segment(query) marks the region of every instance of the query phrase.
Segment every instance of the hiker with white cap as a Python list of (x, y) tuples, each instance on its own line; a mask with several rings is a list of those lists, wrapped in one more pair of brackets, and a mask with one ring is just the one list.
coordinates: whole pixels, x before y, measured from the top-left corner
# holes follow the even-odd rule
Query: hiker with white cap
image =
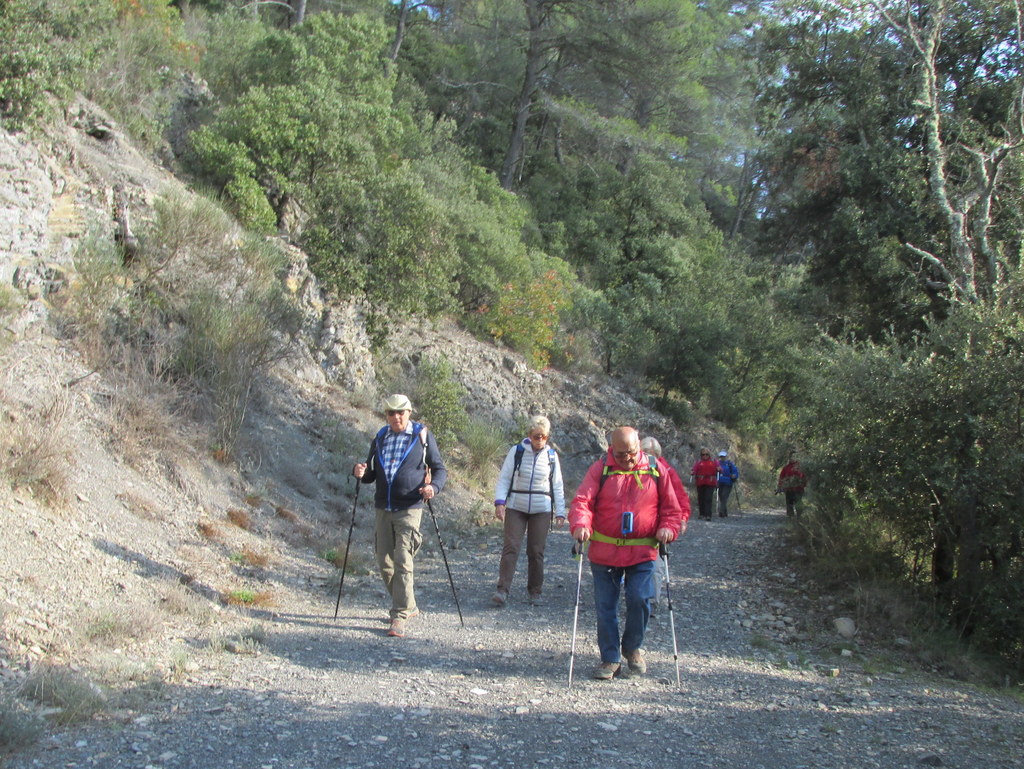
[(411, 420), (412, 404), (405, 394), (392, 394), (382, 404), (388, 423), (379, 430), (371, 443), (367, 462), (354, 465), (353, 475), (364, 483), (376, 483), (375, 503), (376, 513), (375, 543), (377, 564), (386, 589), (391, 598), (389, 636), (404, 637), (406, 621), (419, 613), (414, 592), (414, 557), (421, 544), (420, 523), (423, 505), (434, 497), (445, 485), (447, 472), (433, 434), (422, 424)]
[(727, 502), (734, 485), (738, 480), (739, 476), (738, 467), (729, 459), (727, 450), (721, 450), (718, 455), (718, 473), (717, 482), (718, 504), (718, 513), (720, 517), (727, 517)]

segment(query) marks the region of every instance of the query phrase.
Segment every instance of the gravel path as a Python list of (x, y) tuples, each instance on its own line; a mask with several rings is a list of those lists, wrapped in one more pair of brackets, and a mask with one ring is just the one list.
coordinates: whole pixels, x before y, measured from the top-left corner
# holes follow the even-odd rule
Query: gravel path
[(184, 682), (169, 687), (142, 712), (123, 712), (50, 737), (8, 759), (10, 769), (81, 767), (160, 769), (323, 769), (329, 767), (614, 767), (819, 768), (948, 766), (994, 769), (1024, 766), (1024, 705), (1010, 698), (906, 671), (868, 674), (870, 660), (851, 642), (844, 642), (853, 655), (842, 656), (842, 638), (801, 627), (795, 577), (777, 564), (786, 519), (775, 512), (757, 511), (710, 522), (693, 521), (685, 538), (672, 547), (673, 598), (682, 687), (677, 689), (669, 617), (664, 605), (652, 619), (647, 641), (648, 675), (602, 683), (588, 678), (597, 657), (589, 574), (585, 567), (574, 685), (566, 687), (577, 568), (564, 530), (551, 535), (544, 606), (530, 607), (521, 583), (503, 610), (489, 605), (500, 546), (495, 528), (484, 531), (487, 540), (462, 542), (447, 554), (457, 581), (465, 626), (461, 629), (432, 529), (418, 560), (418, 596), (424, 615), (411, 621), (407, 639), (387, 639), (383, 594), (375, 577), (346, 578), (346, 593), (337, 622), (332, 620), (334, 596), (324, 589), (307, 591), (303, 602), (262, 619), (268, 636), (256, 655), (197, 648), (198, 665)]

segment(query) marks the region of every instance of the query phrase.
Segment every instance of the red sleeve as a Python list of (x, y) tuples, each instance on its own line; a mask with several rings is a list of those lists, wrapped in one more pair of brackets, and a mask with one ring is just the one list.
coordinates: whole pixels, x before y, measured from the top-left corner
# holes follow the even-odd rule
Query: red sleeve
[[(680, 499), (673, 477), (678, 480), (678, 476), (674, 469), (663, 459), (659, 458), (657, 462), (662, 481), (659, 492), (658, 529), (667, 528), (673, 531), (674, 538), (678, 536), (683, 518), (683, 499), (685, 499), (686, 511), (686, 517), (689, 517), (689, 501), (686, 495)], [(678, 485), (681, 487), (681, 480)]]

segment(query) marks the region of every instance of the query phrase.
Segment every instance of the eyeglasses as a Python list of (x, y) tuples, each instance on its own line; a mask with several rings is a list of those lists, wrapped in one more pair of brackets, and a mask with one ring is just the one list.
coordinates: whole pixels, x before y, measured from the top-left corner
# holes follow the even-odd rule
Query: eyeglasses
[(406, 413), (406, 410), (386, 410), (386, 415), (390, 417), (390, 416), (394, 416)]
[(537, 434), (529, 436), (531, 440), (546, 441), (549, 436), (544, 434)]
[(630, 457), (637, 456), (640, 450), (628, 450), (626, 451), (613, 451), (613, 456), (616, 458), (625, 458)]

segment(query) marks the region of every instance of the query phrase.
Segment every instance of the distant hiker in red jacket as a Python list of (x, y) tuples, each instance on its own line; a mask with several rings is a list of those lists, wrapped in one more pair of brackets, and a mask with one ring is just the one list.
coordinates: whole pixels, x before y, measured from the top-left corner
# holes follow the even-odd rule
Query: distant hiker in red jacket
[(691, 470), (691, 479), (695, 483), (697, 491), (699, 518), (705, 520), (711, 520), (715, 491), (717, 487), (719, 467), (716, 461), (712, 459), (709, 449), (703, 447), (700, 451), (700, 458), (693, 466)]
[(787, 516), (799, 515), (802, 507), (801, 502), (802, 496), (807, 484), (807, 476), (802, 470), (799, 462), (796, 458), (796, 451), (791, 451), (789, 457), (789, 462), (782, 469), (779, 476), (776, 493), (783, 492), (785, 495)]
[[(668, 464), (641, 451), (639, 436), (635, 428), (624, 426), (613, 431), (607, 456), (590, 466), (571, 504), (569, 515), (570, 530), (576, 542), (590, 542), (588, 551), (593, 579), (598, 637), (601, 661), (592, 674), (595, 679), (608, 680), (624, 673), (621, 662), (623, 655), (628, 665), (628, 674), (643, 674), (646, 670), (642, 647), (650, 614), (650, 603), (654, 595), (653, 576), (659, 543), (668, 544), (679, 535), (682, 519), (682, 507), (668, 476)], [(625, 625), (620, 638), (617, 608), (622, 584), (625, 588), (626, 610)]]

